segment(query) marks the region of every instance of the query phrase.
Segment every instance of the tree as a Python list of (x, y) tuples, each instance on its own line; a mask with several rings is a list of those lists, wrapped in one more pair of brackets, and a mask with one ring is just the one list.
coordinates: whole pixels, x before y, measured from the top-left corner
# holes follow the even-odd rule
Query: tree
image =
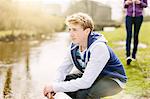
[(17, 12), (16, 8), (10, 0), (1, 0), (0, 3), (0, 16), (1, 14), (0, 23), (1, 21), (0, 29), (3, 30), (12, 30), (12, 32), (13, 34), (16, 27), (15, 24), (16, 20)]

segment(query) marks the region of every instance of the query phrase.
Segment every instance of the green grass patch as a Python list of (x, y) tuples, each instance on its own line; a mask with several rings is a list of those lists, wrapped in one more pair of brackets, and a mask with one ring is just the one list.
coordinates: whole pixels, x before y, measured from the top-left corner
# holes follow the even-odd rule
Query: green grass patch
[(0, 37), (7, 36), (5, 35), (10, 35), (11, 33), (11, 31), (0, 31)]
[(125, 54), (125, 44), (121, 45), (116, 44), (115, 42), (124, 41), (125, 41), (126, 37), (126, 32), (125, 27), (123, 24), (119, 29), (118, 27), (115, 31), (109, 32), (100, 32), (106, 37), (108, 41), (108, 45), (110, 45), (114, 51), (121, 60), (124, 65), (128, 79), (128, 81), (125, 90), (126, 93), (139, 96), (146, 97), (150, 97), (150, 39), (149, 41), (150, 37), (150, 22), (143, 22), (139, 35), (139, 43), (141, 43), (146, 44), (147, 48), (139, 48), (137, 54), (137, 61), (130, 63), (132, 64), (128, 66), (126, 65)]

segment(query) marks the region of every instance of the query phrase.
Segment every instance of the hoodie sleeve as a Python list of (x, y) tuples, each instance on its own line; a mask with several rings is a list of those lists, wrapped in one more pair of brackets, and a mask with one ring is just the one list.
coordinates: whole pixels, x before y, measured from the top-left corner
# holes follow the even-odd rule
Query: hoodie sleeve
[(74, 79), (76, 80), (65, 81), (53, 83), (53, 86), (52, 84), (54, 91), (55, 92), (72, 92), (76, 91), (80, 89), (86, 89), (92, 86), (92, 85), (103, 69), (108, 61), (110, 57), (110, 55), (107, 47), (105, 43), (101, 42), (99, 42), (92, 46), (92, 47), (90, 51), (91, 51), (91, 55), (89, 61), (90, 62), (88, 62), (82, 77), (80, 78)]
[(70, 73), (73, 67), (72, 61), (71, 60), (70, 51), (68, 48), (66, 56), (64, 57), (64, 61), (63, 62), (58, 68), (56, 72), (56, 76), (54, 80), (54, 82), (59, 82), (65, 80), (66, 76), (66, 75)]

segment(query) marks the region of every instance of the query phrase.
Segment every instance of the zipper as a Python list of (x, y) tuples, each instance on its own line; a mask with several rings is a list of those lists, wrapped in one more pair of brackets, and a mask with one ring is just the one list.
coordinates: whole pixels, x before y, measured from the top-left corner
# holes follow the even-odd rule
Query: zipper
[(135, 17), (135, 7), (136, 9), (135, 1), (133, 1), (133, 10), (132, 17)]

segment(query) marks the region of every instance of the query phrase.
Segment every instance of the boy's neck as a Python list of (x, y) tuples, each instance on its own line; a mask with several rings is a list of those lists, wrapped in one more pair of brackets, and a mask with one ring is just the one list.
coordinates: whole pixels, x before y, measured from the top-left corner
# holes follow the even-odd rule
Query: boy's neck
[(84, 41), (80, 44), (79, 45), (79, 49), (81, 52), (85, 50), (87, 47), (87, 41), (88, 40)]

